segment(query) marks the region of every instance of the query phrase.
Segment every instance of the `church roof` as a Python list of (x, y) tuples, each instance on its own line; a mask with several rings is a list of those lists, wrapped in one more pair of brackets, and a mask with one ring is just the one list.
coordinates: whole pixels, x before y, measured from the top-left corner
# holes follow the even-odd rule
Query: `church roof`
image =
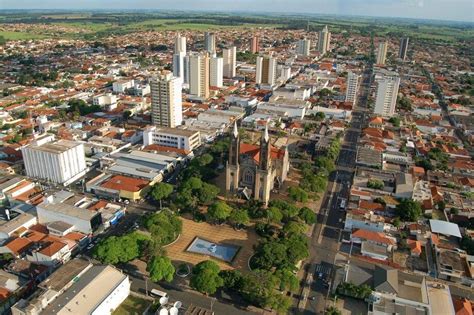
[[(260, 146), (251, 144), (244, 143), (240, 143), (240, 154), (243, 154), (252, 156), (257, 163), (259, 162), (260, 154)], [(271, 159), (276, 159), (281, 160), (283, 159), (285, 154), (285, 150), (276, 148), (272, 146), (271, 147)]]

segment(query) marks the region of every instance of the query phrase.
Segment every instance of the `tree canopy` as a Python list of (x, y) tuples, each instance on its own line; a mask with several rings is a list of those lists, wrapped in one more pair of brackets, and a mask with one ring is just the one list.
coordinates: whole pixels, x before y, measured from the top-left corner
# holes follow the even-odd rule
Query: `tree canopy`
[(403, 220), (406, 221), (417, 221), (418, 219), (422, 214), (423, 213), (421, 205), (419, 202), (409, 199), (402, 199), (396, 207), (396, 212), (399, 217)]
[(225, 220), (230, 216), (232, 212), (232, 208), (228, 204), (223, 201), (217, 201), (212, 204), (212, 205), (208, 207), (208, 212), (207, 212), (209, 219), (220, 222)]
[(182, 232), (182, 223), (180, 218), (173, 212), (168, 209), (164, 209), (161, 212), (152, 214), (146, 218), (144, 224), (147, 230), (151, 233), (153, 238), (157, 243), (161, 245), (165, 245), (170, 243), (175, 240), (178, 235)]
[(153, 282), (157, 282), (163, 280), (170, 282), (173, 280), (174, 272), (175, 274), (175, 269), (171, 262), (171, 260), (167, 257), (153, 256), (151, 260), (147, 263), (147, 270), (150, 274), (150, 278)]
[(162, 199), (168, 198), (172, 193), (173, 191), (173, 186), (167, 183), (166, 183), (161, 182), (154, 185), (153, 186), (150, 192), (151, 197), (156, 201), (160, 201), (160, 209), (161, 207), (161, 203)]
[(214, 294), (218, 288), (224, 285), (224, 281), (220, 274), (220, 269), (218, 265), (212, 261), (208, 260), (199, 263), (193, 268), (192, 273), (190, 284), (192, 288), (202, 293), (209, 294)]
[(100, 242), (93, 253), (93, 257), (99, 260), (103, 263), (110, 264), (124, 263), (139, 257), (146, 246), (148, 246), (150, 239), (144, 235), (137, 232), (133, 232), (122, 236), (111, 236)]

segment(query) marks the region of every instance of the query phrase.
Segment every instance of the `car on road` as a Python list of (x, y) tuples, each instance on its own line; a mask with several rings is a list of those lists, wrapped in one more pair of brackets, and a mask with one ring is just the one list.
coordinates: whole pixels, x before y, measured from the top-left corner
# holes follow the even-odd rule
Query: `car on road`
[(86, 248), (88, 250), (92, 249), (95, 245), (94, 243), (90, 243)]

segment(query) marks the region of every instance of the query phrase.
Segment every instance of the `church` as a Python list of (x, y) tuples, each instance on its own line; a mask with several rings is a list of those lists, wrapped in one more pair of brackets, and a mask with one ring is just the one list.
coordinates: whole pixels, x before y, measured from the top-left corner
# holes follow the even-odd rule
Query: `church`
[(245, 143), (241, 143), (236, 122), (231, 137), (229, 152), (229, 158), (226, 167), (226, 190), (232, 193), (238, 193), (243, 192), (246, 197), (262, 201), (267, 206), (272, 189), (280, 187), (284, 180), (286, 180), (289, 169), (289, 157), (287, 147), (279, 149), (271, 145), (267, 127), (262, 134), (259, 146)]

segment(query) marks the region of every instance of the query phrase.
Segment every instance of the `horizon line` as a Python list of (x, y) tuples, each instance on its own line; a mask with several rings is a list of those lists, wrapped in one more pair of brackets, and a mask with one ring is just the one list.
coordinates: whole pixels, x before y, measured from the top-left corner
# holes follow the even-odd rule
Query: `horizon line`
[(291, 15), (310, 16), (327, 16), (338, 17), (361, 18), (393, 19), (397, 20), (397, 19), (417, 21), (446, 22), (467, 24), (474, 25), (474, 21), (460, 20), (454, 20), (434, 18), (413, 17), (391, 16), (363, 15), (328, 13), (318, 13), (296, 12), (263, 11), (230, 10), (217, 9), (215, 10), (207, 9), (203, 10), (197, 9), (188, 9), (184, 10), (174, 9), (166, 9), (152, 8), (148, 9), (144, 8), (140, 9), (126, 8), (117, 8), (113, 9), (109, 8), (78, 8), (74, 9), (56, 8), (0, 8), (0, 12), (9, 11), (48, 11), (71, 12), (85, 12), (104, 11), (115, 12), (119, 11), (126, 12), (142, 12), (147, 11), (156, 12), (160, 11), (165, 12), (189, 12), (212, 13), (245, 13), (251, 15), (257, 15), (261, 14), (291, 16)]

